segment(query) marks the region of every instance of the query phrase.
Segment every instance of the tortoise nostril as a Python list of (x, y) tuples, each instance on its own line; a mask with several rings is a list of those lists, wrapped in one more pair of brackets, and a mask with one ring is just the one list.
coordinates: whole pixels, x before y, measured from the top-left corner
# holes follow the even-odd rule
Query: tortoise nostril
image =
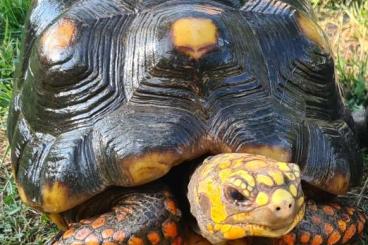
[(280, 211), (282, 209), (280, 207), (276, 207), (276, 211)]
[(292, 204), (290, 202), (289, 207), (290, 208), (292, 208)]

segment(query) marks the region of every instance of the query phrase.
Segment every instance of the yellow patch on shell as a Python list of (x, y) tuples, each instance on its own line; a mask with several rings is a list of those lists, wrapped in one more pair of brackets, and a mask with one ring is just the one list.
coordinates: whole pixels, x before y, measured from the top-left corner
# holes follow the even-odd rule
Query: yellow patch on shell
[(199, 59), (206, 53), (213, 49), (217, 43), (218, 39), (218, 34), (217, 27), (211, 19), (203, 18), (195, 18), (192, 17), (188, 18), (183, 18), (179, 19), (173, 23), (172, 28), (172, 33), (173, 43), (176, 48), (183, 53), (194, 59)]
[(52, 184), (47, 184), (41, 188), (42, 200), (42, 211), (49, 213), (60, 213), (70, 209), (81, 203), (85, 198), (81, 195), (77, 195), (71, 196), (70, 190), (67, 186), (59, 182), (55, 182)]
[(321, 28), (312, 20), (303, 14), (299, 13), (297, 16), (297, 21), (298, 25), (305, 36), (310, 40), (317, 44), (323, 49), (328, 50), (329, 46), (326, 39), (323, 34)]
[(296, 178), (296, 177), (293, 173), (289, 172), (286, 172), (284, 173), (289, 180), (295, 180)]
[(41, 39), (41, 43), (42, 53), (50, 59), (54, 61), (59, 59), (61, 52), (69, 47), (73, 43), (77, 29), (75, 24), (73, 21), (66, 19), (62, 19), (52, 26), (42, 35)]
[(131, 185), (138, 185), (147, 183), (157, 179), (165, 175), (169, 171), (171, 166), (173, 162), (177, 161), (176, 157), (172, 154), (168, 153), (159, 153), (154, 152), (146, 154), (142, 157), (137, 158), (129, 160), (127, 163), (124, 163), (125, 166), (128, 166), (128, 171), (132, 177), (132, 181)]
[(275, 171), (273, 170), (268, 173), (270, 175), (277, 185), (281, 185), (284, 184), (284, 178), (281, 172), (279, 171)]
[(292, 184), (289, 186), (289, 190), (291, 194), (295, 197), (296, 197), (298, 193), (297, 188), (294, 184)]
[(220, 169), (225, 169), (229, 167), (230, 167), (231, 163), (230, 161), (225, 161), (219, 164)]
[(22, 202), (27, 203), (28, 203), (28, 199), (26, 194), (23, 188), (18, 184), (17, 185), (18, 193)]
[(65, 230), (67, 229), (67, 225), (65, 221), (60, 214), (49, 214), (47, 215), (52, 222), (57, 225), (57, 227), (61, 230)]
[(255, 201), (258, 206), (262, 206), (266, 205), (269, 201), (269, 197), (267, 193), (263, 192), (259, 192), (257, 196)]
[(273, 180), (268, 176), (260, 174), (259, 173), (256, 177), (256, 180), (257, 184), (263, 184), (267, 186), (273, 186), (274, 184)]

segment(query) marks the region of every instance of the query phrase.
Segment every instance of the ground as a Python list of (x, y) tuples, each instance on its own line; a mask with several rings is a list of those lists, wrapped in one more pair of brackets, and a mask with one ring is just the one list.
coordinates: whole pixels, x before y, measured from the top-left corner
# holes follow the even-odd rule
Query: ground
[[(31, 0), (0, 0), (0, 244), (43, 244), (58, 231), (56, 227), (50, 223), (45, 216), (25, 206), (20, 202), (12, 176), (9, 160), (8, 147), (5, 134), (5, 125), (7, 108), (11, 95), (11, 84), (14, 73), (14, 64), (19, 52), (19, 41), (26, 12)], [(329, 39), (334, 53), (338, 78), (343, 88), (347, 104), (353, 111), (368, 105), (368, 0), (311, 0), (316, 10), (319, 23), (326, 33)], [(348, 198), (352, 199), (368, 212), (368, 191), (365, 187), (367, 178), (365, 177), (360, 187), (350, 191)], [(368, 244), (368, 236), (362, 240), (361, 244)], [(368, 169), (368, 160), (366, 162), (366, 172)], [(367, 153), (364, 158), (368, 159)]]

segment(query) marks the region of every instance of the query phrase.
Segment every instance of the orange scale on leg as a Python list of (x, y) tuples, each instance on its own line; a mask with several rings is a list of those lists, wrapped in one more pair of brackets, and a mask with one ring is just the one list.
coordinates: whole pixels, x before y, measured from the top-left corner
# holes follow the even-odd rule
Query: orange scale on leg
[(327, 223), (328, 224), (324, 224), (324, 230), (327, 235), (329, 235), (333, 232), (334, 228), (332, 225)]
[(76, 232), (75, 238), (79, 240), (84, 240), (87, 236), (91, 234), (93, 232), (90, 229), (86, 228), (82, 228), (82, 229)]
[(356, 210), (357, 209), (353, 208), (347, 207), (346, 210), (350, 216), (352, 216)]
[(115, 232), (113, 236), (113, 240), (118, 242), (122, 242), (124, 241), (126, 236), (124, 232), (122, 231), (119, 231)]
[(288, 234), (283, 236), (281, 240), (282, 240), (282, 244), (289, 245), (294, 245), (296, 240), (296, 238), (295, 234), (291, 233)]
[(343, 238), (342, 243), (346, 243), (348, 241), (355, 235), (356, 231), (356, 227), (353, 223), (352, 226), (351, 224), (345, 233)]
[(98, 218), (91, 224), (92, 228), (96, 229), (101, 227), (106, 224), (106, 221), (104, 217), (100, 217)]
[(314, 236), (312, 240), (311, 245), (320, 245), (323, 243), (323, 239), (322, 236), (318, 235), (317, 235), (315, 236)]
[(132, 236), (128, 241), (128, 245), (144, 245), (144, 241), (140, 238), (135, 236)]
[(312, 222), (317, 225), (321, 224), (322, 222), (320, 217), (316, 216), (312, 216)]
[(62, 239), (67, 239), (71, 237), (75, 234), (75, 229), (73, 228), (71, 228), (66, 231), (64, 233), (62, 237), (64, 238)]
[(341, 234), (339, 232), (335, 231), (330, 235), (330, 236), (328, 240), (328, 245), (333, 245), (337, 243), (341, 238)]
[(100, 243), (98, 237), (94, 234), (92, 234), (88, 236), (85, 241), (86, 245), (99, 245)]
[(152, 245), (156, 245), (160, 243), (161, 239), (159, 234), (157, 233), (158, 232), (152, 231), (148, 233), (147, 236), (148, 240), (150, 241)]
[(172, 199), (167, 199), (165, 202), (165, 206), (168, 211), (173, 214), (176, 215), (178, 211), (177, 207), (175, 203)]
[(300, 238), (300, 242), (304, 243), (308, 243), (311, 237), (310, 233), (308, 232), (302, 232)]
[(174, 239), (178, 234), (178, 228), (176, 223), (170, 220), (166, 221), (165, 221), (162, 226), (162, 230), (165, 237)]
[(102, 237), (105, 239), (112, 237), (113, 233), (114, 235), (114, 230), (112, 229), (106, 229), (102, 231)]
[(346, 229), (346, 225), (347, 226), (345, 221), (341, 220), (339, 220), (338, 223), (339, 228), (343, 233)]
[(324, 205), (323, 210), (327, 215), (333, 216), (335, 213), (332, 207), (330, 206), (325, 206)]

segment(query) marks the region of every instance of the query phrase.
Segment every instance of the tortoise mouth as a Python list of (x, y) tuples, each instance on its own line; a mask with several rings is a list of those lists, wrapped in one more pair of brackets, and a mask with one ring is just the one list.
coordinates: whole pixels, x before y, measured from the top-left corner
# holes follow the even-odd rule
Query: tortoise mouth
[(277, 229), (276, 227), (266, 226), (268, 225), (252, 224), (247, 223), (245, 224), (237, 224), (242, 227), (246, 230), (247, 237), (248, 236), (254, 236), (267, 237), (274, 238), (282, 236), (287, 234), (288, 233), (298, 225), (304, 217), (305, 211), (305, 204), (303, 204), (303, 205), (296, 214), (295, 217), (292, 222), (289, 223), (280, 228), (279, 229), (280, 225), (278, 225)]

